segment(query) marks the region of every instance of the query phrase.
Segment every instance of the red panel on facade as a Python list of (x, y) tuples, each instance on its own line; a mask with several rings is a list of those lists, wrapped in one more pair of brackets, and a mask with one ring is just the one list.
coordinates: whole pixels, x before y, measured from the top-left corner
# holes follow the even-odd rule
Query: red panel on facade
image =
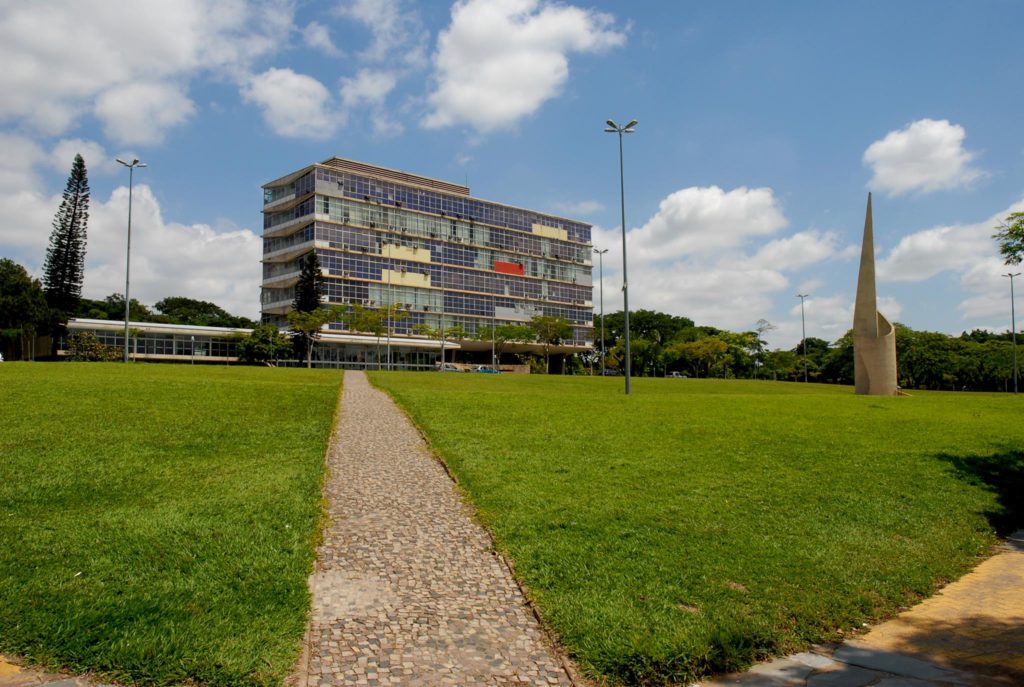
[(524, 276), (524, 266), (518, 263), (499, 261), (494, 261), (494, 268), (497, 273), (510, 274)]

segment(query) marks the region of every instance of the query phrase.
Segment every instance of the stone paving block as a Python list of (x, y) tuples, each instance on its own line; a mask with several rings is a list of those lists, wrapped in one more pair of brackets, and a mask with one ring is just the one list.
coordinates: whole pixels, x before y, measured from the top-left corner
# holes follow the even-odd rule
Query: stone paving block
[(834, 669), (840, 667), (841, 664), (828, 657), (817, 653), (809, 652), (800, 652), (789, 657), (794, 660), (816, 669)]
[(871, 685), (881, 678), (885, 677), (885, 673), (856, 666), (838, 664), (838, 669), (812, 674), (807, 681), (807, 687), (863, 687), (867, 685)]
[(893, 674), (899, 676), (916, 678), (924, 680), (945, 681), (954, 682), (957, 678), (956, 672), (948, 670), (937, 665), (905, 654), (879, 650), (871, 646), (858, 641), (852, 641), (839, 647), (833, 656), (836, 660), (853, 665)]

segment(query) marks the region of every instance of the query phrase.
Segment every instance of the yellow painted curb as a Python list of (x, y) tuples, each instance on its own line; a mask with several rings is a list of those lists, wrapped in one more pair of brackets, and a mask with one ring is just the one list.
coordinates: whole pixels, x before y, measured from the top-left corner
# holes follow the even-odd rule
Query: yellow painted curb
[(7, 661), (2, 657), (0, 657), (0, 678), (11, 676), (21, 672), (21, 668), (18, 666)]

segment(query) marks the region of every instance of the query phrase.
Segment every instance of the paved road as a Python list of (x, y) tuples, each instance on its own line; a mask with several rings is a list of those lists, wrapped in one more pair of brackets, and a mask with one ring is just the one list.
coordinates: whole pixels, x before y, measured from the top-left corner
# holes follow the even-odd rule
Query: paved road
[(346, 372), (339, 424), (328, 460), (330, 475), (326, 490), (330, 520), (310, 584), (315, 599), (304, 672), (296, 682), (311, 687), (346, 684), (439, 686), (444, 685), (572, 685), (561, 660), (547, 645), (545, 637), (506, 565), (492, 553), (492, 540), (467, 510), (446, 471), (430, 454), (420, 434), (387, 395), (371, 387), (362, 372)]

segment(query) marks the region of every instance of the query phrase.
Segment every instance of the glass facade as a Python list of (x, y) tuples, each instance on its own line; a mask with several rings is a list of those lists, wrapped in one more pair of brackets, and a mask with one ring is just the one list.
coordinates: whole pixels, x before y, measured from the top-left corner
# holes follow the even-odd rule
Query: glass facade
[[(264, 187), (264, 244), (262, 304), (264, 321), (284, 324), (304, 256), (315, 249), (325, 277), (325, 293), (330, 304), (358, 304), (372, 308), (395, 304), (404, 314), (392, 324), (392, 336), (410, 336), (417, 325), (462, 327), (472, 336), (483, 326), (526, 323), (533, 315), (559, 315), (574, 325), (571, 346), (588, 347), (593, 339), (590, 225), (546, 214), (472, 198), (457, 186), (336, 158)], [(346, 331), (346, 321), (333, 322), (331, 330)], [(451, 192), (425, 187), (432, 185), (452, 188)]]
[[(222, 335), (212, 334), (189, 335), (156, 331), (144, 332), (129, 338), (129, 354), (140, 359), (174, 357), (232, 359), (237, 359), (237, 337), (227, 333)], [(105, 328), (98, 328), (76, 324), (72, 321), (69, 325), (72, 334), (87, 332), (94, 334), (100, 342), (106, 346), (123, 351), (124, 341), (124, 331)], [(58, 343), (58, 352), (67, 352), (67, 337), (62, 337)]]

